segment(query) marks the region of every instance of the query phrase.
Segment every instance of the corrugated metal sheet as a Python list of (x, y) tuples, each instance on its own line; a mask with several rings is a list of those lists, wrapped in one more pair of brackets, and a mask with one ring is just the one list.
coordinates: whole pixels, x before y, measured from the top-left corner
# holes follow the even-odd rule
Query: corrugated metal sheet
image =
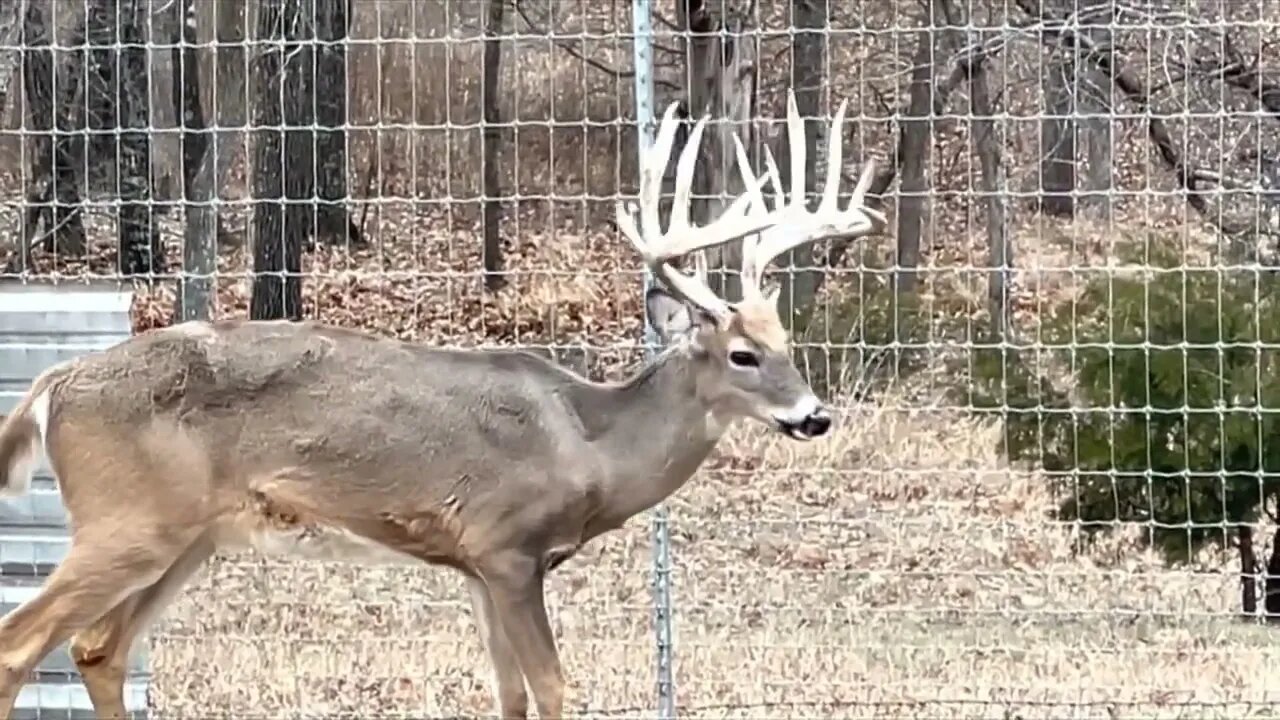
[[(70, 284), (58, 285), (0, 283), (0, 413), (8, 413), (40, 372), (59, 362), (119, 343), (131, 335), (129, 313), (133, 292), (114, 284)], [(0, 613), (5, 613), (33, 596), (58, 562), (65, 556), (69, 544), (65, 515), (55, 483), (42, 463), (29, 494), (23, 498), (0, 500)], [(38, 668), (34, 681), (21, 691), (14, 718), (93, 718), (92, 706), (64, 645), (56, 650)], [(144, 639), (135, 646), (126, 693), (127, 708), (140, 716), (145, 713), (148, 666)]]

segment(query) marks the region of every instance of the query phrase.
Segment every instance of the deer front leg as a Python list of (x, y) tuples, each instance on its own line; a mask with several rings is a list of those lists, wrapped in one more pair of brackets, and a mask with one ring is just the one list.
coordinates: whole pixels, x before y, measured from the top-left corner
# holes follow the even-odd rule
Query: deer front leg
[(484, 575), (494, 609), (531, 691), (540, 717), (545, 720), (562, 718), (565, 682), (558, 653), (545, 606), (542, 565), (535, 559), (522, 557), (512, 561), (504, 562), (494, 571)]
[(505, 633), (485, 582), (478, 577), (468, 576), (467, 581), (473, 612), (480, 636), (484, 644), (492, 666), (496, 688), (496, 700), (502, 718), (506, 720), (526, 720), (528, 713), (528, 697), (525, 686), (525, 681), (516, 655)]

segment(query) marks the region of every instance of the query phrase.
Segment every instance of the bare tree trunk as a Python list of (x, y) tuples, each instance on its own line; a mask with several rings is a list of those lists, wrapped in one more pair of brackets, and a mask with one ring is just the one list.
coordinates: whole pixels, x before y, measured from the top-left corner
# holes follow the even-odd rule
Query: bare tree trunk
[[(796, 97), (797, 112), (804, 120), (805, 150), (807, 159), (805, 191), (811, 206), (817, 201), (814, 197), (816, 179), (820, 174), (818, 150), (819, 138), (825, 124), (821, 119), (825, 86), (827, 81), (827, 35), (825, 31), (829, 15), (828, 0), (791, 0), (791, 6), (794, 31), (791, 42), (791, 85)], [(815, 252), (812, 244), (805, 244), (788, 253), (785, 264), (791, 267), (791, 271), (783, 275), (780, 287), (779, 312), (784, 324), (795, 332), (802, 332), (808, 318), (808, 310), (819, 287), (821, 270), (815, 266)], [(790, 163), (787, 157), (782, 159), (780, 171), (785, 175), (790, 176)], [(784, 183), (790, 183), (790, 177), (784, 177)]]
[(1252, 526), (1243, 524), (1237, 529), (1238, 551), (1240, 562), (1241, 594), (1241, 610), (1244, 617), (1249, 620), (1255, 620), (1257, 613), (1257, 578), (1258, 566), (1254, 544), (1254, 535)]
[(1063, 217), (1072, 217), (1074, 213), (1074, 198), (1071, 194), (1076, 184), (1076, 136), (1074, 79), (1077, 73), (1073, 53), (1045, 67), (1046, 72), (1042, 81), (1045, 114), (1041, 124), (1040, 151), (1040, 210), (1046, 214)]
[(1271, 550), (1267, 565), (1264, 586), (1264, 612), (1266, 620), (1270, 623), (1280, 623), (1280, 528), (1278, 528), (1273, 535)]
[(984, 193), (987, 219), (989, 277), (988, 288), (989, 309), (993, 330), (999, 338), (1004, 338), (1009, 330), (1008, 303), (1008, 277), (1013, 258), (1006, 217), (1003, 176), (994, 106), (988, 84), (985, 63), (980, 61), (974, 65), (970, 81), (971, 99), (976, 116), (971, 130), (975, 150), (979, 156), (981, 167), (981, 189)]
[(89, 171), (88, 185), (95, 188), (102, 187), (106, 194), (118, 200), (117, 223), (117, 271), (124, 277), (160, 272), (164, 263), (152, 199), (150, 90), (147, 46), (150, 40), (150, 26), (146, 0), (91, 0), (86, 6), (86, 38), (88, 66), (85, 70), (88, 144)]
[(935, 17), (944, 18), (951, 47), (957, 54), (955, 63), (967, 74), (973, 115), (970, 130), (971, 140), (981, 168), (980, 188), (987, 217), (988, 251), (988, 304), (993, 330), (997, 337), (1004, 338), (1008, 330), (1008, 268), (1012, 261), (1012, 251), (1006, 218), (1005, 191), (995, 106), (988, 83), (987, 58), (983, 56), (965, 57), (961, 54), (967, 44), (963, 28), (966, 22), (954, 0), (935, 0)]
[(118, 73), (117, 110), (120, 128), (118, 166), (120, 204), (117, 223), (120, 273), (124, 276), (162, 273), (165, 268), (165, 260), (156, 221), (155, 205), (152, 197), (151, 96), (148, 50), (151, 24), (146, 0), (107, 0), (111, 4), (117, 3), (112, 25), (119, 28)]
[[(312, 234), (314, 220), (308, 201), (314, 192), (314, 173), (311, 154), (314, 147), (311, 47), (297, 42), (303, 31), (302, 0), (260, 0), (257, 38), (267, 44), (263, 46), (256, 75), (258, 84), (253, 112), (255, 129), (254, 192), (254, 277), (250, 312), (253, 319), (302, 319), (301, 268), (301, 251)], [(297, 202), (281, 203), (282, 198)]]
[[(1081, 97), (1081, 80), (1087, 85), (1093, 66), (1081, 66), (1079, 53), (1065, 48), (1049, 66), (1042, 82), (1045, 116), (1043, 120), (1040, 141), (1040, 210), (1047, 214), (1062, 217), (1073, 217), (1076, 210), (1075, 197), (1071, 194), (1076, 190), (1079, 151), (1078, 144), (1082, 137), (1078, 115), (1089, 105)], [(1080, 5), (1086, 6), (1095, 0), (1081, 0)]]
[[(1084, 200), (1091, 214), (1104, 221), (1109, 220), (1113, 210), (1112, 148), (1113, 136), (1110, 118), (1106, 116), (1113, 108), (1114, 83), (1110, 77), (1095, 66), (1077, 66), (1076, 104), (1081, 114), (1078, 137), (1085, 145), (1084, 155), (1087, 160), (1085, 181), (1087, 194)], [(1082, 23), (1089, 26), (1087, 33), (1096, 46), (1112, 47), (1113, 32), (1107, 25), (1115, 18), (1115, 0), (1080, 0)]]
[(215, 193), (225, 192), (230, 183), (232, 167), (236, 160), (248, 154), (246, 132), (242, 128), (246, 126), (250, 117), (246, 78), (252, 69), (247, 44), (247, 0), (216, 0), (202, 5), (214, 14), (214, 34), (217, 44), (212, 83), (212, 109), (211, 116), (215, 129), (212, 148), (216, 164)]
[[(688, 78), (688, 114), (693, 121), (709, 113), (711, 119), (703, 136), (700, 161), (694, 173), (691, 219), (703, 224), (719, 216), (729, 199), (742, 191), (732, 136), (736, 133), (747, 148), (754, 148), (753, 118), (755, 114), (757, 74), (755, 68), (757, 48), (752, 38), (741, 33), (747, 20), (739, 17), (715, 18), (704, 0), (678, 0), (677, 5), (677, 26), (694, 34), (688, 41), (685, 51)], [(734, 243), (707, 251), (711, 287), (724, 296), (732, 298), (741, 296), (737, 276), (723, 273), (725, 267), (736, 268), (740, 261), (740, 246)], [(667, 169), (673, 171), (674, 159)], [(681, 148), (685, 137), (679, 137)], [(679, 146), (672, 158), (678, 156)]]
[(345, 127), (348, 120), (348, 60), (346, 46), (351, 9), (349, 0), (315, 0), (315, 36), (318, 41), (315, 71), (316, 123), (320, 129), (316, 142), (318, 165), (317, 190), (320, 203), (317, 215), (317, 237), (329, 242), (361, 246), (366, 244), (359, 226), (351, 220), (346, 203), (348, 196), (347, 138)]
[(173, 96), (175, 115), (182, 130), (181, 172), (185, 222), (182, 263), (183, 267), (175, 309), (176, 321), (207, 319), (211, 316), (213, 274), (216, 269), (218, 230), (217, 214), (212, 204), (214, 197), (214, 169), (207, 136), (203, 132), (207, 127), (202, 100), (195, 0), (185, 0), (180, 3), (174, 0), (172, 64)]
[(0, 122), (8, 105), (8, 96), (10, 91), (14, 89), (12, 82), (13, 74), (20, 65), (20, 53), (22, 29), (24, 24), (23, 19), (27, 11), (28, 4), (35, 0), (12, 0), (7, 3), (0, 4), (0, 49), (0, 76)]
[[(84, 256), (87, 246), (80, 205), (83, 182), (84, 154), (83, 51), (77, 48), (68, 51), (71, 68), (55, 94), (55, 78), (58, 73), (58, 65), (50, 48), (56, 17), (46, 17), (39, 1), (28, 2), (22, 30), (22, 71), (28, 123), (33, 132), (29, 155), (31, 162), (23, 233), (18, 250), (9, 264), (11, 270), (29, 269), (30, 250), (42, 241), (38, 234), (43, 220), (45, 235), (53, 239), (58, 252), (70, 256)], [(84, 26), (81, 22), (72, 41), (84, 39)], [(55, 123), (60, 133), (54, 138)]]
[(912, 64), (907, 117), (902, 120), (900, 195), (897, 223), (897, 274), (895, 280), (895, 290), (901, 294), (913, 294), (916, 288), (927, 199), (927, 171), (932, 142), (932, 122), (929, 118), (932, 107), (934, 41), (932, 28), (923, 28), (917, 31), (917, 45)]
[(483, 61), (483, 80), (482, 95), (484, 127), (482, 135), (483, 189), (483, 261), (486, 288), (495, 291), (507, 284), (502, 272), (502, 250), (500, 230), (502, 193), (500, 160), (503, 138), (499, 105), (502, 33), (505, 0), (488, 0)]
[(76, 67), (72, 72), (83, 73), (85, 125), (89, 132), (86, 138), (86, 193), (107, 193), (111, 198), (119, 197), (120, 137), (117, 133), (121, 128), (119, 113), (119, 76), (118, 31), (119, 9), (118, 0), (87, 0), (84, 4), (85, 19), (84, 23), (86, 48), (83, 71)]

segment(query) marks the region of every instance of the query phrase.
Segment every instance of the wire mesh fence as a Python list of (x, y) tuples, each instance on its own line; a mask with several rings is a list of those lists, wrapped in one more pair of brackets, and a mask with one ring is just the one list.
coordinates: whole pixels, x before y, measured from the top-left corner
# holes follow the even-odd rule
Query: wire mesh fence
[[(890, 220), (883, 234), (801, 250), (777, 276), (798, 362), (841, 415), (833, 435), (802, 445), (751, 422), (733, 428), (692, 482), (667, 503), (670, 598), (655, 600), (655, 542), (639, 522), (596, 541), (552, 575), (547, 592), (576, 715), (649, 717), (664, 706), (681, 717), (1070, 718), (1268, 717), (1280, 701), (1274, 615), (1280, 619), (1280, 429), (1275, 418), (1278, 308), (1276, 184), (1280, 182), (1280, 8), (1266, 0), (1141, 2), (1122, 0), (708, 1), (436, 0), (26, 0), (0, 8), (0, 215), (7, 282), (119, 280), (135, 288), (135, 332), (203, 316), (311, 318), (434, 345), (530, 347), (598, 380), (624, 377), (643, 359), (641, 264), (614, 227), (614, 203), (637, 192), (637, 119), (659, 117), (670, 102), (740, 134), (759, 168), (766, 149), (788, 169), (784, 119), (790, 90), (804, 124), (811, 187), (825, 178), (831, 117), (846, 101), (845, 197), (864, 159), (877, 160), (871, 192)], [(149, 707), (157, 716), (472, 715), (496, 711), (463, 585), (447, 571), (241, 557), (217, 557), (151, 633)], [(739, 189), (710, 129), (694, 216), (709, 218)], [(672, 617), (673, 644), (655, 638), (654, 614)], [(648, 19), (653, 36), (637, 37), (635, 17)], [(731, 249), (709, 259), (733, 268)]]

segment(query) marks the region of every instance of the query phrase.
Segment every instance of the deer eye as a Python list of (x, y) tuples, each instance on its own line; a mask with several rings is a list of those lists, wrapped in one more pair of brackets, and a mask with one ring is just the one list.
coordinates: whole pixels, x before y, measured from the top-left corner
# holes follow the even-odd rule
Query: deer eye
[(731, 364), (741, 367), (756, 367), (760, 364), (756, 355), (747, 351), (736, 350), (729, 353), (729, 359)]

